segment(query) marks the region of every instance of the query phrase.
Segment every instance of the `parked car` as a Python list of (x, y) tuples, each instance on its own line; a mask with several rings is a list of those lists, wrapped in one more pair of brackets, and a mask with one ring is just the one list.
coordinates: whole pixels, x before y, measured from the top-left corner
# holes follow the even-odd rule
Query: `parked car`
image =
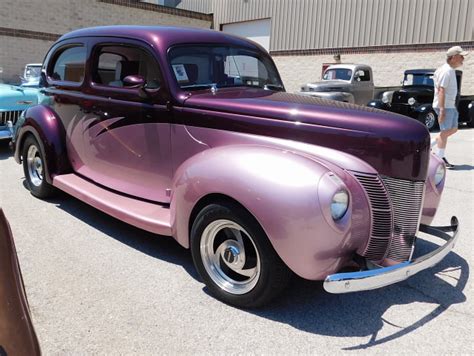
[(16, 122), (22, 111), (31, 105), (38, 104), (38, 90), (33, 88), (25, 88), (18, 86), (4, 84), (0, 84), (0, 140), (10, 140), (12, 136), (13, 126)]
[[(434, 95), (434, 87), (433, 76), (435, 69), (416, 69), (404, 71), (403, 87), (399, 91), (388, 92), (384, 94), (381, 100), (374, 100), (368, 103), (368, 106), (398, 113), (414, 118), (424, 124), (431, 131), (438, 127), (437, 116), (432, 107)], [(459, 113), (459, 122), (468, 124), (470, 127), (474, 126), (474, 115), (469, 109), (469, 105), (474, 99), (474, 95), (464, 96), (459, 95), (456, 101)], [(458, 92), (460, 92), (462, 80), (462, 71), (456, 70), (456, 74), (458, 87)]]
[(25, 66), (23, 75), (21, 78), (21, 87), (28, 87), (37, 88), (39, 87), (42, 64), (40, 63), (35, 63), (33, 64), (28, 64)]
[(374, 93), (374, 87), (372, 70), (370, 66), (361, 64), (340, 64), (329, 66), (326, 70), (323, 75), (322, 81), (308, 84), (301, 87), (300, 94), (313, 96), (317, 97), (362, 105), (366, 105), (369, 101), (373, 99)]
[[(112, 26), (78, 30), (62, 36), (48, 51), (43, 69), (45, 81), (44, 93), (50, 103), (33, 106), (25, 111), (15, 128), (15, 160), (23, 166), (27, 185), (34, 196), (47, 199), (58, 188), (115, 217), (145, 230), (172, 237), (191, 252), (195, 266), (211, 293), (222, 301), (241, 307), (253, 307), (265, 304), (285, 287), (293, 273), (310, 280), (324, 280), (324, 289), (331, 293), (344, 293), (379, 288), (402, 280), (437, 263), (451, 250), (457, 237), (457, 219), (453, 217), (450, 226), (439, 228), (429, 227), (437, 209), (445, 181), (445, 166), (440, 160), (429, 152), (430, 135), (423, 125), (404, 116), (360, 106), (286, 93), (275, 64), (265, 50), (255, 43), (217, 31), (167, 27)], [(428, 255), (415, 258), (413, 252), (418, 230), (443, 238), (447, 242)]]
[(30, 313), (17, 256), (13, 238), (8, 222), (1, 208), (0, 209), (0, 311), (0, 355), (30, 355), (35, 356), (41, 354), (36, 334), (31, 319)]

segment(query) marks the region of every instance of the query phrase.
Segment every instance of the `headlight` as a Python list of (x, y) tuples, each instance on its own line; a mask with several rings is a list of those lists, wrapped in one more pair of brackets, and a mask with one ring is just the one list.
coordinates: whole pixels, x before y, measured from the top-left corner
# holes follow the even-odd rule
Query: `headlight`
[(434, 181), (436, 186), (440, 184), (443, 180), (445, 176), (445, 168), (444, 166), (440, 164), (437, 169), (435, 174)]
[(473, 107), (473, 102), (469, 103), (468, 107), (469, 109)]
[(410, 97), (407, 102), (408, 102), (409, 105), (414, 105), (416, 102), (415, 98), (411, 97)]
[(388, 92), (384, 92), (382, 96), (382, 102), (386, 104), (391, 103), (393, 96), (394, 91), (386, 91)]
[(339, 191), (333, 196), (331, 204), (331, 212), (332, 218), (336, 221), (340, 219), (344, 216), (347, 211), (349, 204), (349, 196), (347, 192), (348, 191), (342, 190), (340, 191)]

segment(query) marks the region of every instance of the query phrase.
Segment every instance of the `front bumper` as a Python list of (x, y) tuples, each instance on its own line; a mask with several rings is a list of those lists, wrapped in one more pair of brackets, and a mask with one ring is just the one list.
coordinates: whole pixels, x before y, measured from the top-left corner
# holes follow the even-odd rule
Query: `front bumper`
[(12, 129), (8, 127), (1, 127), (0, 130), (0, 140), (8, 140), (12, 139)]
[[(385, 286), (402, 281), (421, 271), (433, 266), (443, 259), (453, 248), (458, 237), (459, 225), (458, 221), (456, 217), (451, 217), (451, 226), (434, 227), (421, 224), (420, 231), (440, 238), (446, 241), (446, 243), (430, 253), (419, 257), (411, 261), (404, 262), (393, 266), (355, 272), (333, 274), (326, 277), (324, 284), (324, 288), (327, 292), (337, 294), (376, 289)], [(447, 234), (452, 232), (452, 235)]]

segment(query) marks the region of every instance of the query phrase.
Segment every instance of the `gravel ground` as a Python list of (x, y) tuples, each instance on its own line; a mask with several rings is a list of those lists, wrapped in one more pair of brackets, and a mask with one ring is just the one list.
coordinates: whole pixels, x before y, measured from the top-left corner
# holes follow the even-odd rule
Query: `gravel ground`
[[(332, 295), (325, 293), (320, 282), (311, 282), (295, 278), (285, 294), (266, 308), (250, 311), (239, 310), (219, 302), (209, 296), (194, 269), (190, 253), (170, 238), (153, 235), (131, 227), (100, 212), (65, 194), (47, 202), (36, 199), (25, 188), (22, 168), (15, 163), (6, 145), (0, 145), (0, 204), (9, 220), (14, 235), (34, 323), (44, 355), (66, 354), (308, 354), (360, 353), (381, 354), (473, 354), (473, 291), (469, 268), (473, 261), (474, 129), (463, 129), (450, 141), (447, 156), (458, 167), (448, 172), (446, 188), (434, 225), (448, 224), (452, 215), (459, 216), (462, 232), (456, 247), (440, 264), (405, 281), (379, 290), (345, 295)], [(420, 251), (429, 250), (435, 245), (428, 241), (420, 241)]]

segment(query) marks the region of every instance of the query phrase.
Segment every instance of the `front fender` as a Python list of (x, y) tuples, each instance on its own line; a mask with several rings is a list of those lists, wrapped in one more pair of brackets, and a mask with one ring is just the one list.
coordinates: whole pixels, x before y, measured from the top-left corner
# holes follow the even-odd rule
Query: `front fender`
[[(361, 241), (356, 238), (351, 239), (352, 209), (352, 202), (358, 199), (351, 194), (356, 188), (346, 173), (338, 177), (325, 166), (313, 160), (290, 151), (253, 145), (234, 145), (214, 148), (204, 151), (185, 162), (177, 171), (173, 186), (171, 205), (171, 219), (173, 230), (173, 235), (182, 246), (189, 247), (190, 220), (194, 207), (203, 199), (212, 194), (217, 194), (231, 198), (239, 203), (251, 213), (263, 228), (275, 250), (288, 267), (303, 278), (312, 279), (321, 279), (337, 270), (351, 259), (353, 252), (358, 249)], [(347, 189), (350, 195), (350, 208), (344, 217), (337, 223), (332, 220), (330, 213), (330, 202), (334, 193), (341, 189)]]
[(378, 109), (384, 110), (388, 110), (390, 109), (389, 105), (388, 105), (381, 100), (379, 99), (375, 99), (377, 100), (372, 100), (369, 102), (368, 102), (367, 106)]
[(421, 114), (426, 113), (433, 110), (431, 102), (426, 104), (422, 104), (416, 107), (414, 107), (412, 108), (415, 113), (417, 114)]
[(45, 178), (48, 183), (52, 184), (52, 179), (55, 175), (69, 173), (73, 171), (68, 160), (66, 148), (66, 133), (61, 121), (57, 115), (49, 106), (37, 105), (27, 109), (23, 114), (21, 121), (15, 129), (15, 151), (14, 156), (17, 163), (21, 163), (21, 152), (24, 140), (30, 134), (34, 136), (38, 142), (42, 151), (45, 161)]
[(326, 99), (333, 100), (350, 103), (354, 103), (355, 99), (353, 94), (348, 92), (310, 92), (310, 94), (309, 95), (318, 97)]
[(425, 186), (425, 193), (421, 218), (421, 223), (426, 225), (430, 225), (435, 215), (439, 205), (442, 193), (444, 188), (446, 175), (443, 180), (436, 185), (435, 178), (436, 172), (439, 166), (444, 166), (444, 162), (433, 153), (430, 156), (426, 185)]

